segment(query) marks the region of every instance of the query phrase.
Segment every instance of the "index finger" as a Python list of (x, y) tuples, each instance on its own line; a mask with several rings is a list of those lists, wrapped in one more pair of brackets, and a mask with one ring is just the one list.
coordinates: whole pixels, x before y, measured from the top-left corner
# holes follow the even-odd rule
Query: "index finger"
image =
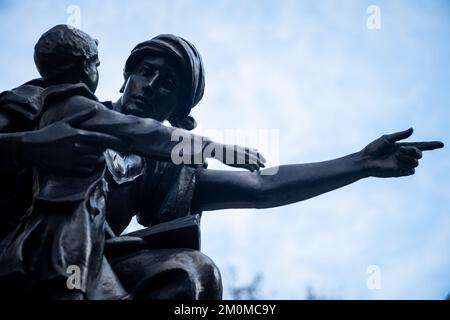
[(444, 147), (444, 144), (442, 142), (438, 141), (430, 141), (428, 142), (414, 142), (402, 143), (398, 143), (399, 146), (408, 146), (415, 147), (422, 151), (427, 151), (432, 150), (439, 149)]
[(266, 163), (267, 161), (265, 157), (260, 153), (258, 151), (257, 155), (259, 159), (262, 163)]

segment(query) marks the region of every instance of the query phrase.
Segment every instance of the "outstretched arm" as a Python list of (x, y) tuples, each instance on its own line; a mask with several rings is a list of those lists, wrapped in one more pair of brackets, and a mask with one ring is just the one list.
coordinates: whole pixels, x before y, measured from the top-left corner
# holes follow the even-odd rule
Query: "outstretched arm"
[(408, 137), (414, 132), (410, 129), (405, 131), (383, 136), (370, 144), (359, 152), (337, 159), (317, 163), (286, 165), (279, 167), (277, 173), (273, 175), (264, 175), (264, 171), (256, 174), (245, 172), (239, 172), (212, 170), (201, 170), (197, 177), (197, 184), (192, 207), (193, 210), (214, 210), (232, 208), (266, 208), (280, 206), (301, 201), (333, 190), (370, 176), (377, 177), (399, 177), (414, 174), (414, 169), (418, 164), (424, 150), (431, 150), (444, 147), (441, 142), (423, 142), (397, 143), (397, 141)]

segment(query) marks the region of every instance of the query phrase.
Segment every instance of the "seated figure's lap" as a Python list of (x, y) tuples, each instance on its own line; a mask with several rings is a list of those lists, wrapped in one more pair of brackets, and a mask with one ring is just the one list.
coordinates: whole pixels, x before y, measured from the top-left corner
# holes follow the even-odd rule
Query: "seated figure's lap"
[(134, 299), (186, 299), (190, 300), (205, 299), (222, 299), (222, 285), (220, 272), (212, 260), (201, 252), (189, 249), (161, 249), (159, 250), (142, 250), (138, 252), (117, 258), (111, 261), (111, 265), (121, 281), (126, 290), (132, 295)]

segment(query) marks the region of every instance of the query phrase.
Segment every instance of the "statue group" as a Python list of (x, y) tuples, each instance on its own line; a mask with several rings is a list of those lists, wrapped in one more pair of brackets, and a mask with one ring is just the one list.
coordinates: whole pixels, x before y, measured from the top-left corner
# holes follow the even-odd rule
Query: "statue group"
[[(204, 211), (238, 208), (269, 208), (301, 201), (336, 189), (368, 177), (399, 177), (413, 175), (423, 152), (443, 147), (442, 142), (399, 142), (411, 136), (412, 129), (382, 136), (355, 153), (336, 159), (316, 163), (281, 165), (273, 175), (264, 175), (264, 157), (254, 149), (220, 143), (188, 132), (197, 126), (190, 110), (202, 100), (205, 86), (204, 68), (200, 54), (192, 43), (176, 35), (160, 35), (136, 45), (125, 62), (122, 95), (117, 102), (100, 102), (95, 95), (98, 82), (98, 41), (82, 31), (65, 25), (57, 25), (43, 34), (35, 44), (34, 61), (41, 77), (0, 94), (0, 168), (2, 172), (0, 200), (0, 294), (10, 298), (96, 300), (101, 299), (222, 299), (222, 285), (220, 272), (212, 260), (200, 252), (200, 218)], [(183, 159), (198, 159), (176, 164), (173, 160), (174, 149), (180, 144), (173, 136), (181, 131), (186, 141), (195, 141), (197, 147), (182, 149)], [(205, 163), (206, 158), (214, 158), (226, 164), (243, 170), (210, 170)], [(125, 235), (121, 235), (134, 216), (146, 229)]]

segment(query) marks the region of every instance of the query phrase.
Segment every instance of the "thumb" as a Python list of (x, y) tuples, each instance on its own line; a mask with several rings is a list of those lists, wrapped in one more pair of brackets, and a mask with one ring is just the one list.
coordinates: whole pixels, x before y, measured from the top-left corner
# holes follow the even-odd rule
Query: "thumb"
[(394, 133), (385, 135), (385, 138), (390, 142), (394, 142), (405, 139), (411, 136), (413, 132), (413, 128), (412, 128), (407, 129), (407, 130)]

